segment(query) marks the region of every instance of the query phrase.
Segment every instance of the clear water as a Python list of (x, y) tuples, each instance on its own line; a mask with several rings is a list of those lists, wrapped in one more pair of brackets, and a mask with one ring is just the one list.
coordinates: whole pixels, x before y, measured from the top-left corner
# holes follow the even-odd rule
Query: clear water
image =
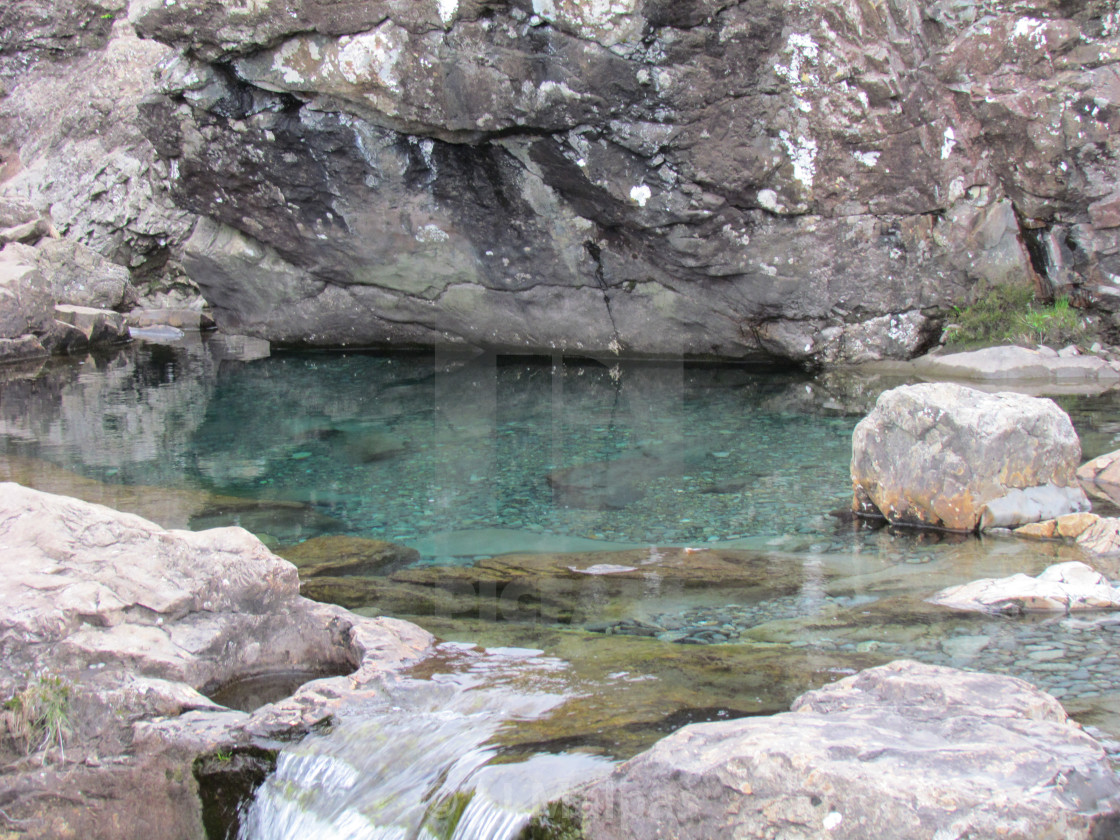
[[(60, 370), (35, 386), (12, 382), (0, 396), (0, 452), (37, 457), (108, 483), (193, 488), (231, 495), (308, 503), (321, 517), (298, 537), (334, 531), (413, 544), (432, 557), (461, 550), (440, 535), (457, 534), (472, 555), (503, 548), (503, 531), (638, 544), (698, 542), (816, 532), (827, 526), (821, 515), (847, 502), (850, 435), (858, 416), (812, 404), (813, 381), (735, 368), (686, 368), (679, 364), (607, 367), (597, 362), (553, 359), (440, 359), (430, 355), (286, 354), (250, 363), (214, 362), (201, 347), (191, 351), (141, 346), (130, 359)], [(594, 464), (587, 492), (568, 493), (549, 485), (549, 474), (559, 469)], [(253, 522), (259, 534), (288, 541), (290, 522)]]
[[(1080, 555), (1064, 545), (853, 528), (827, 514), (849, 504), (850, 431), (892, 380), (835, 374), (818, 377), (746, 369), (552, 358), (468, 358), (436, 354), (286, 353), (246, 363), (213, 342), (173, 347), (139, 345), (111, 357), (52, 363), (32, 377), (10, 369), (0, 387), (0, 477), (131, 509), (173, 528), (240, 523), (277, 547), (333, 533), (392, 540), (419, 550), (420, 566), (377, 578), (378, 598), (357, 611), (410, 617), (443, 638), (497, 650), (442, 656), (408, 681), (392, 706), (353, 710), (330, 736), (313, 736), (289, 752), (248, 816), (246, 837), (508, 836), (524, 823), (536, 786), (508, 782), (511, 761), (558, 779), (634, 754), (665, 733), (692, 721), (780, 711), (800, 692), (857, 670), (902, 657), (1021, 676), (1056, 694), (1079, 719), (1120, 738), (1120, 622), (1108, 615), (980, 618), (932, 608), (923, 600), (946, 585), (1038, 570)], [(1085, 459), (1120, 447), (1120, 395), (1060, 398), (1080, 432)], [(757, 576), (685, 578), (648, 560), (670, 545), (735, 553), (690, 555), (757, 570)], [(507, 552), (531, 553), (509, 564), (520, 594), (485, 590), (489, 558)], [(445, 585), (442, 600), (417, 598), (425, 576)], [(425, 759), (402, 774), (400, 748), (409, 742)], [(614, 582), (617, 568), (630, 564), (641, 572), (628, 583)], [(598, 571), (571, 587), (571, 564)], [(547, 559), (558, 551), (583, 552), (578, 558)], [(640, 554), (590, 554), (638, 547)], [(453, 813), (461, 830), (440, 822)]]

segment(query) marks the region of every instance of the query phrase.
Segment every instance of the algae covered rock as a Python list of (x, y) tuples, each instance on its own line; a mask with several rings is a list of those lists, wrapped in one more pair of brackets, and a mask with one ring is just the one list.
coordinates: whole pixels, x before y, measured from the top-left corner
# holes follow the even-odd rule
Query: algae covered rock
[(978, 527), (1015, 526), (1089, 509), (1089, 502), (1074, 476), (1080, 459), (1080, 444), (1069, 417), (1053, 401), (1009, 393), (989, 394), (952, 383), (935, 383), (899, 387), (881, 394), (872, 412), (854, 430), (851, 469), (855, 512), (883, 516), (892, 523), (971, 531)]
[(421, 558), (417, 550), (387, 541), (340, 535), (311, 538), (297, 545), (277, 550), (278, 554), (293, 563), (299, 570), (300, 578), (330, 576), (346, 576), (387, 574), (415, 563)]

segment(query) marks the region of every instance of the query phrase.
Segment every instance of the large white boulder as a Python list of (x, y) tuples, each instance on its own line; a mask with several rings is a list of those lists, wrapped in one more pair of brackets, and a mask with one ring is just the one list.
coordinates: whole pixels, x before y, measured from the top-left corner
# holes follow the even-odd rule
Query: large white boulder
[(851, 473), (854, 493), (853, 508), (859, 513), (884, 516), (891, 523), (970, 531), (980, 527), (1011, 527), (1089, 509), (1089, 502), (1074, 476), (1080, 460), (1080, 443), (1067, 414), (1051, 400), (1009, 393), (990, 394), (952, 383), (929, 383), (899, 387), (881, 394), (872, 412), (858, 424), (853, 434)]
[[(0, 790), (8, 792), (3, 809), (13, 824), (33, 826), (29, 837), (76, 837), (151, 840), (201, 838), (198, 789), (191, 772), (193, 760), (202, 753), (268, 743), (277, 735), (296, 737), (336, 713), (341, 705), (378, 688), (385, 675), (415, 662), (429, 651), (433, 637), (415, 625), (388, 618), (363, 618), (338, 607), (301, 598), (297, 570), (240, 527), (196, 532), (167, 530), (136, 515), (0, 482), (0, 700), (62, 686), (68, 710), (63, 752), (55, 745), (49, 760), (59, 768), (45, 773), (39, 764), (15, 758), (41, 744), (23, 736), (0, 707)], [(290, 695), (250, 712), (226, 708), (213, 699), (214, 689), (237, 678), (279, 674), (300, 674), (307, 680)]]

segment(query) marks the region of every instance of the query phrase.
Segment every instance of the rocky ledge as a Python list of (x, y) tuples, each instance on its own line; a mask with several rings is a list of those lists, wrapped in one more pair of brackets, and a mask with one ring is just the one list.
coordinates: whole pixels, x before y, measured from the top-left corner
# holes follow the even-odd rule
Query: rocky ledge
[[(341, 608), (301, 599), (296, 568), (270, 553), (254, 536), (236, 526), (194, 533), (166, 530), (134, 515), (5, 483), (0, 485), (0, 565), (0, 697), (8, 701), (0, 721), (0, 824), (6, 836), (177, 839), (205, 837), (194, 762), (201, 756), (218, 755), (230, 761), (245, 752), (275, 750), (280, 743), (328, 721), (340, 704), (380, 691), (381, 680), (426, 654), (433, 639), (419, 627), (389, 618), (360, 618)], [(283, 677), (291, 688), (256, 710), (235, 710), (216, 701), (232, 683), (255, 677)]]
[[(784, 840), (839, 840), (874, 837), (921, 840), (932, 838), (1097, 838), (1115, 836), (1120, 827), (1120, 784), (1101, 745), (1071, 721), (1055, 699), (1018, 679), (898, 661), (857, 674), (796, 699), (789, 714), (687, 726), (616, 769), (613, 775), (553, 808), (537, 821), (545, 836), (581, 836), (605, 840), (659, 837), (705, 840), (716, 837), (780, 837)], [(576, 823), (582, 835), (563, 834)]]

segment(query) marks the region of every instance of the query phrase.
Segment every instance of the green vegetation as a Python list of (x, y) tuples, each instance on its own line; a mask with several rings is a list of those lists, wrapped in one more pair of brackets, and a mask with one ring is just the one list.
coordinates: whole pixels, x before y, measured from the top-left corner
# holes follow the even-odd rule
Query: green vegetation
[(1059, 298), (1050, 305), (1037, 300), (1031, 288), (1023, 286), (999, 285), (989, 289), (973, 304), (964, 308), (957, 308), (951, 324), (946, 328), (946, 344), (961, 349), (1002, 344), (1043, 344), (1059, 346), (1083, 339), (1084, 328), (1076, 310), (1072, 308), (1068, 298)]
[(425, 817), (424, 827), (431, 835), (442, 840), (448, 840), (453, 836), (465, 810), (474, 795), (474, 790), (469, 791), (456, 791), (449, 796), (438, 801), (431, 807)]
[(56, 745), (64, 758), (64, 741), (71, 733), (70, 707), (71, 685), (65, 678), (44, 671), (29, 682), (27, 686), (4, 703), (4, 717), (9, 733), (26, 754), (49, 750)]
[(581, 816), (577, 808), (564, 801), (554, 801), (549, 803), (543, 811), (535, 815), (519, 836), (518, 840), (580, 840), (584, 837)]

